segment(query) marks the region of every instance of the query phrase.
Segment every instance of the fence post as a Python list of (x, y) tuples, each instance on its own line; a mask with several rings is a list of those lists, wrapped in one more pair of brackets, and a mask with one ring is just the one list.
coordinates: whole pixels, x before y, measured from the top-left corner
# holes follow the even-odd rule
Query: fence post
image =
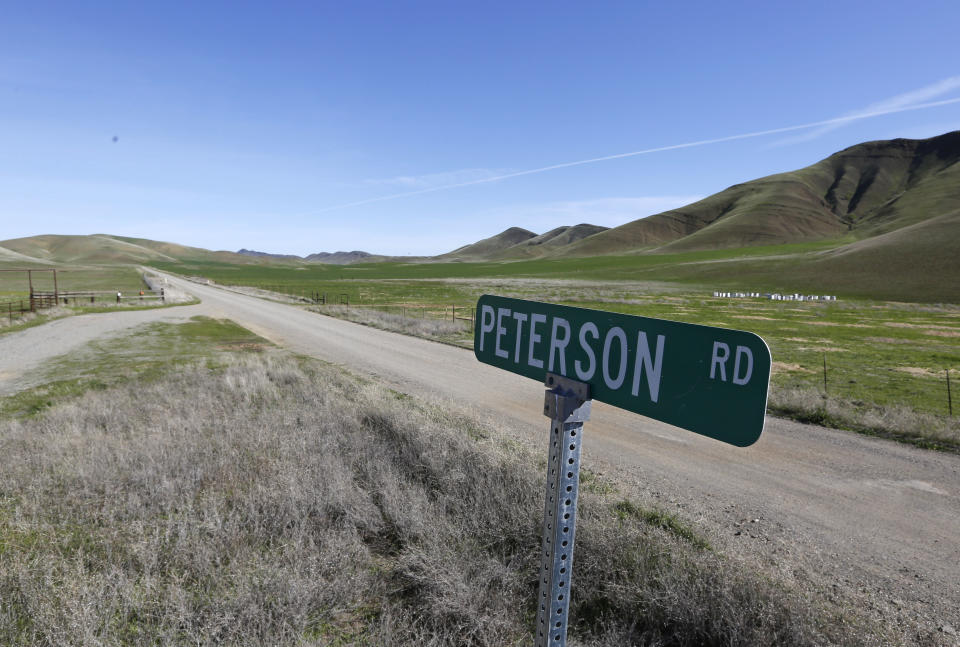
[(827, 354), (823, 353), (823, 370), (824, 392), (824, 397), (827, 397), (828, 392), (827, 391), (827, 374), (826, 355)]
[(950, 382), (950, 375), (949, 368), (945, 370), (946, 376), (946, 380), (948, 400), (948, 410), (951, 417), (953, 416), (952, 407), (952, 398)]
[(452, 305), (452, 321), (455, 322), (456, 320), (456, 312), (455, 305)]

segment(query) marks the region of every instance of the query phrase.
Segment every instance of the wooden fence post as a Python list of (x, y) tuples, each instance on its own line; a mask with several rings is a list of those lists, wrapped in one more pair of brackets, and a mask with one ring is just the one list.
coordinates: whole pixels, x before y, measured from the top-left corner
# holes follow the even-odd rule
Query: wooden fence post
[(946, 380), (948, 400), (948, 410), (951, 417), (953, 416), (952, 407), (952, 398), (950, 382), (950, 374), (949, 367), (946, 371)]
[(824, 392), (824, 397), (827, 397), (828, 392), (827, 391), (827, 374), (826, 355), (827, 354), (823, 353), (823, 370)]

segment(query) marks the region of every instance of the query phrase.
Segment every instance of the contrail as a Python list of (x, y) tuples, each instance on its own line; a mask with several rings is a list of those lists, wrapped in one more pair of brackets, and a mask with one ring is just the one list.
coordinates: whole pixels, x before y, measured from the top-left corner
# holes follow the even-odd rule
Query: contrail
[(760, 137), (848, 122), (886, 115), (959, 103), (960, 97), (955, 98), (871, 112), (862, 113), (802, 124), (690, 142), (562, 163), (484, 178), (388, 195), (318, 209), (317, 213), (325, 212), (456, 188), (493, 182), (565, 168), (661, 152)]

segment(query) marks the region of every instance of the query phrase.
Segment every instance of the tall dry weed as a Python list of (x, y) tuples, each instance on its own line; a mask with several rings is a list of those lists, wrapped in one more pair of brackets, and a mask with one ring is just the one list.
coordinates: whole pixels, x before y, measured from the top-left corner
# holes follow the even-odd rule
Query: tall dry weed
[[(530, 645), (540, 535), (541, 479), (536, 460), (501, 433), (447, 407), (420, 403), (328, 368), (267, 356), (241, 358), (220, 371), (194, 366), (162, 379), (90, 393), (31, 418), (2, 422), (0, 433), (0, 643), (67, 645)], [(616, 502), (586, 487), (582, 495), (573, 601), (572, 645), (786, 645), (853, 644), (861, 640), (856, 632), (825, 618), (818, 603), (730, 565), (712, 551), (617, 510)]]
[(960, 452), (960, 418), (934, 415), (905, 406), (874, 405), (831, 396), (825, 398), (821, 392), (813, 388), (779, 387), (771, 390), (768, 406), (769, 412), (809, 423), (819, 424), (897, 440), (929, 448)]
[[(381, 329), (434, 340), (448, 341), (454, 338), (468, 336), (471, 323), (460, 320), (429, 318), (420, 318), (382, 311), (372, 308), (362, 308), (334, 305), (329, 305), (310, 309), (312, 311)], [(411, 315), (417, 311), (411, 307)]]

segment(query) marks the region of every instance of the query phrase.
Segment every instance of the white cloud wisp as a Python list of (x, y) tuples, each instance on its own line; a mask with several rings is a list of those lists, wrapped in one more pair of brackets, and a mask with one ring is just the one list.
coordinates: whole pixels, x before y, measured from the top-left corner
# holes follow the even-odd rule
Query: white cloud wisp
[(844, 120), (825, 124), (807, 133), (793, 137), (783, 139), (773, 143), (770, 147), (777, 147), (809, 141), (840, 128), (856, 120), (879, 114), (888, 114), (925, 107), (926, 103), (960, 88), (960, 76), (953, 76), (923, 87), (893, 96), (862, 108), (848, 113), (839, 118)]
[(511, 173), (512, 169), (498, 169), (468, 168), (459, 170), (412, 176), (398, 176), (390, 178), (380, 178), (364, 180), (363, 184), (375, 186), (391, 186), (409, 189), (418, 189), (440, 187), (455, 184), (478, 182)]
[(841, 125), (863, 119), (960, 103), (960, 97), (872, 111), (863, 111), (848, 115), (809, 123), (751, 132), (646, 149), (562, 163), (483, 178), (430, 187), (335, 205), (320, 209), (313, 213), (322, 213), (445, 190), (500, 181), (512, 178), (542, 173), (559, 169), (661, 152), (702, 146), (803, 130), (834, 125)]

